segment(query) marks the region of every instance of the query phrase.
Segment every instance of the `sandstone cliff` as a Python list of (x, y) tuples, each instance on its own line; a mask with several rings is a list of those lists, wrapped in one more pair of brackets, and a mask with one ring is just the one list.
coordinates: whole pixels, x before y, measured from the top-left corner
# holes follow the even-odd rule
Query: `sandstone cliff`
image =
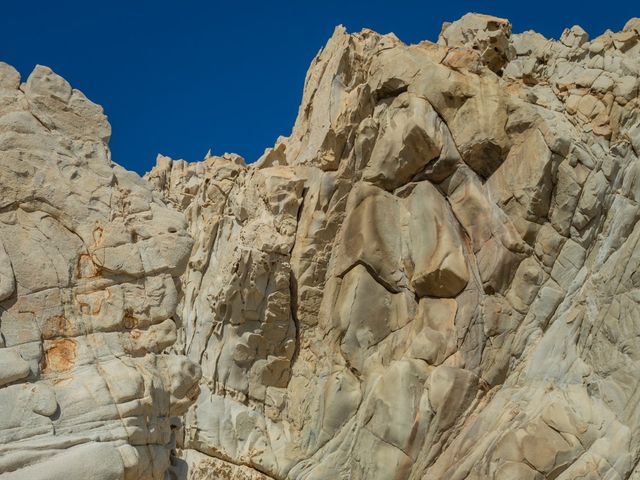
[(340, 26), (309, 68), (299, 114), (290, 137), (281, 139), (252, 165), (232, 153), (193, 164), (162, 157), (144, 180), (112, 163), (107, 146), (110, 128), (101, 110), (50, 70), (39, 66), (23, 85), (12, 67), (0, 65), (0, 408), (0, 470), (3, 479), (84, 479), (88, 461), (96, 479), (355, 479), (640, 479), (640, 276), (640, 204), (640, 19), (631, 19), (620, 33), (607, 32), (591, 41), (581, 27), (568, 28), (557, 42), (532, 32), (512, 35), (508, 21), (482, 15), (468, 15), (443, 27), (438, 43), (403, 44), (394, 36), (368, 31), (348, 35)]

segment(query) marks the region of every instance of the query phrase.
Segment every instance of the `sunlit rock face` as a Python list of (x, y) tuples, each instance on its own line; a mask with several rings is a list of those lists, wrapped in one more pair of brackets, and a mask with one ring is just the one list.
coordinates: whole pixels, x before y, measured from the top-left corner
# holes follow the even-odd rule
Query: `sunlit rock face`
[(0, 67), (0, 332), (0, 439), (2, 479), (84, 478), (87, 460), (96, 458), (96, 479), (268, 480), (569, 479), (640, 479), (640, 303), (639, 288), (640, 241), (640, 19), (590, 41), (581, 27), (568, 28), (557, 42), (532, 32), (513, 34), (508, 20), (471, 13), (443, 27), (437, 43), (404, 44), (394, 36), (367, 31), (349, 35), (340, 26), (308, 70), (300, 111), (292, 132), (251, 165), (233, 153), (189, 163), (162, 156), (143, 180), (111, 163), (106, 145), (110, 129), (101, 111), (49, 70), (39, 66), (24, 85), (11, 67)]
[(443, 28), (438, 41), (406, 46), (394, 36), (365, 31), (349, 35), (340, 27), (311, 64), (297, 121), (290, 136), (279, 140), (257, 163), (247, 166), (236, 156), (211, 157), (191, 164), (162, 157), (147, 177), (170, 205), (185, 213), (195, 244), (182, 283), (180, 349), (202, 368), (201, 395), (185, 417), (181, 453), (189, 467), (187, 478), (316, 479), (515, 479), (640, 478), (640, 413), (637, 409), (640, 366), (638, 274), (640, 117), (638, 108), (639, 20), (631, 20), (620, 33), (608, 32), (591, 41), (579, 26), (566, 30), (557, 42), (532, 32), (514, 35), (507, 20), (481, 15), (469, 15)]
[(1, 479), (63, 479), (68, 480), (167, 479), (180, 418), (197, 396), (200, 367), (183, 356), (161, 353), (176, 341), (177, 329), (174, 317), (180, 293), (175, 281), (185, 268), (192, 244), (183, 215), (167, 207), (140, 177), (112, 163), (107, 146), (111, 128), (101, 109), (46, 67), (37, 67), (23, 85), (14, 68), (0, 63), (0, 474)]

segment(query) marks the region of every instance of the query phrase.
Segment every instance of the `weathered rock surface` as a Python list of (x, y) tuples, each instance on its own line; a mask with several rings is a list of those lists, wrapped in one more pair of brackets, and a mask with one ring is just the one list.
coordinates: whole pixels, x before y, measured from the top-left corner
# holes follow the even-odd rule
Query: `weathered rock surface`
[(8, 478), (73, 478), (87, 455), (102, 459), (95, 478), (282, 479), (640, 479), (640, 299), (638, 289), (640, 223), (640, 19), (590, 41), (581, 27), (568, 28), (557, 42), (532, 32), (513, 34), (507, 20), (472, 14), (443, 27), (438, 43), (403, 44), (394, 36), (365, 31), (350, 35), (339, 27), (309, 69), (299, 114), (292, 132), (251, 165), (232, 153), (191, 164), (161, 156), (145, 182), (111, 163), (105, 144), (109, 129), (100, 109), (41, 66), (22, 87), (17, 72), (3, 64), (0, 70), (0, 185), (0, 330), (0, 404), (2, 411), (0, 471)]
[(177, 327), (174, 318), (179, 296), (178, 277), (184, 271), (192, 244), (183, 215), (171, 209), (138, 176), (112, 163), (106, 144), (111, 130), (102, 110), (46, 67), (37, 67), (23, 85), (16, 70), (0, 62), (0, 472), (3, 479), (62, 479), (67, 480), (164, 479), (170, 467), (180, 417), (197, 397), (200, 367), (185, 356), (161, 353), (176, 341)]

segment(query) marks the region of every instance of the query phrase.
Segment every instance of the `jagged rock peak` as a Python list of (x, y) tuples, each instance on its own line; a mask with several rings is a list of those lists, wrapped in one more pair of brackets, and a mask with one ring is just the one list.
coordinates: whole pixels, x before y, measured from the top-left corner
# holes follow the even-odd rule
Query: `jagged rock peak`
[(182, 415), (198, 395), (199, 366), (185, 356), (163, 352), (175, 342), (178, 335), (175, 314), (179, 298), (178, 278), (185, 268), (193, 242), (183, 215), (167, 207), (144, 180), (112, 163), (107, 145), (111, 128), (102, 110), (47, 67), (37, 66), (23, 85), (16, 70), (0, 63), (0, 391), (0, 477), (4, 479), (126, 479), (165, 478), (172, 466), (172, 443)]
[(0, 63), (0, 407), (0, 470), (3, 479), (85, 478), (86, 457), (98, 459), (94, 479), (224, 479), (519, 479), (640, 478), (640, 414), (637, 399), (640, 365), (638, 276), (640, 228), (640, 19), (631, 19), (619, 33), (609, 31), (593, 39), (575, 25), (554, 41), (532, 31), (514, 35), (507, 20), (470, 13), (444, 26), (437, 42), (406, 45), (395, 37), (366, 30), (350, 35), (340, 26), (309, 67), (298, 117), (289, 136), (279, 138), (255, 164), (231, 153), (191, 163), (162, 156), (143, 180), (112, 163), (106, 144), (110, 128), (101, 110), (51, 71), (40, 66), (24, 85), (13, 68)]

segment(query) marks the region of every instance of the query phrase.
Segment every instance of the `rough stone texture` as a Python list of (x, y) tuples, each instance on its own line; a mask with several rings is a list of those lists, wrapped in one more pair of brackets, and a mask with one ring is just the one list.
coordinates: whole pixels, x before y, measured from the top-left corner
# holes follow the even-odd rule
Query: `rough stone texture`
[[(110, 163), (104, 143), (109, 131), (100, 110), (46, 69), (38, 68), (23, 87), (11, 67), (1, 67), (0, 141), (2, 169), (0, 275), (2, 396), (10, 424), (2, 427), (1, 472), (23, 467), (6, 478), (50, 478), (92, 454), (104, 459), (100, 478), (161, 478), (170, 463), (169, 479), (380, 479), (640, 479), (640, 323), (639, 269), (640, 213), (640, 19), (631, 19), (620, 33), (607, 32), (593, 40), (577, 25), (553, 42), (532, 31), (514, 35), (507, 20), (472, 14), (444, 26), (438, 43), (403, 44), (394, 36), (365, 31), (349, 35), (340, 26), (310, 66), (295, 128), (252, 165), (232, 153), (191, 163), (160, 156), (146, 183)], [(111, 392), (103, 407), (83, 411), (82, 391), (101, 392), (101, 381)], [(131, 400), (150, 409), (141, 424)], [(175, 436), (175, 457), (171, 460), (171, 426)], [(138, 367), (138, 378), (121, 366)]]
[(59, 480), (166, 479), (180, 418), (198, 394), (199, 366), (184, 356), (160, 353), (176, 341), (177, 329), (173, 317), (180, 295), (175, 281), (184, 270), (192, 244), (183, 215), (167, 207), (142, 179), (112, 163), (106, 144), (111, 130), (102, 110), (48, 68), (38, 66), (23, 85), (15, 69), (0, 62), (0, 471), (2, 479)]

